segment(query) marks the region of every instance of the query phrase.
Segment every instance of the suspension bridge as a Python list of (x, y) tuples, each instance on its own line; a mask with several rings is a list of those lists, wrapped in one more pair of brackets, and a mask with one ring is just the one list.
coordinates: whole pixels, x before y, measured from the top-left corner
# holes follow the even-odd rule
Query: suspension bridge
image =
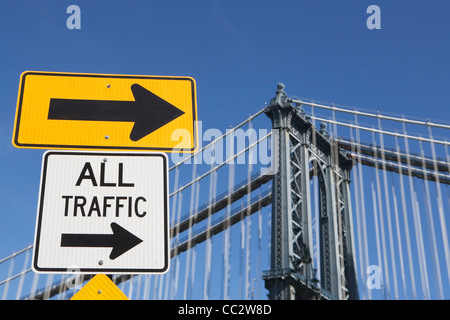
[[(279, 84), (275, 96), (258, 111), (233, 128), (203, 130), (199, 150), (193, 154), (169, 154), (172, 164), (169, 171), (170, 191), (170, 269), (166, 274), (109, 275), (127, 297), (134, 300), (193, 299), (339, 299), (388, 299), (450, 299), (450, 251), (448, 237), (450, 202), (449, 198), (450, 168), (448, 133), (450, 125), (323, 103), (287, 95), (283, 84)], [(32, 244), (22, 250), (0, 260), (0, 298), (4, 300), (25, 299), (69, 299), (93, 276), (76, 274), (36, 274), (31, 269)]]

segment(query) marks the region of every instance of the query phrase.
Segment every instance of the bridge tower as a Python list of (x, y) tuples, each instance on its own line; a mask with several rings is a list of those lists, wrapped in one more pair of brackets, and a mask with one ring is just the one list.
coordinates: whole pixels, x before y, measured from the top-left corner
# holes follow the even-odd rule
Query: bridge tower
[[(275, 97), (266, 108), (265, 112), (272, 122), (274, 145), (272, 166), (274, 169), (272, 195), (271, 268), (263, 273), (266, 287), (269, 291), (269, 298), (276, 300), (313, 299), (325, 298), (332, 299), (358, 299), (358, 292), (355, 265), (351, 205), (349, 189), (352, 161), (328, 135), (325, 124), (321, 122), (321, 128), (317, 130), (302, 109), (301, 105), (294, 105), (284, 92), (284, 85), (279, 82)], [(318, 193), (318, 211), (319, 219), (320, 283), (316, 272), (318, 267), (312, 258), (313, 241), (312, 226), (312, 205), (311, 180), (315, 175)]]

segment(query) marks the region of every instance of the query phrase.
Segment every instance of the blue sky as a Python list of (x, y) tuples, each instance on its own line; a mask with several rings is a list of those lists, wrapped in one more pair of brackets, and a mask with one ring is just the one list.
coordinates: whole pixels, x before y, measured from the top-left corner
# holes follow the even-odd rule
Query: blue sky
[[(2, 183), (0, 190), (0, 259), (33, 242), (42, 155), (44, 150), (15, 149), (11, 142), (20, 74), (25, 70), (71, 72), (179, 76), (192, 76), (197, 82), (198, 118), (203, 122), (203, 128), (217, 128), (224, 131), (260, 109), (274, 96), (277, 82), (285, 82), (287, 94), (346, 106), (392, 114), (448, 122), (448, 104), (450, 100), (450, 22), (450, 3), (446, 0), (411, 0), (407, 1), (371, 0), (174, 0), (130, 1), (80, 0), (70, 1), (0, 0), (0, 176)], [(81, 10), (81, 30), (69, 30), (66, 26), (67, 6), (77, 4)], [(377, 4), (381, 10), (381, 30), (369, 30), (366, 26), (367, 6)]]

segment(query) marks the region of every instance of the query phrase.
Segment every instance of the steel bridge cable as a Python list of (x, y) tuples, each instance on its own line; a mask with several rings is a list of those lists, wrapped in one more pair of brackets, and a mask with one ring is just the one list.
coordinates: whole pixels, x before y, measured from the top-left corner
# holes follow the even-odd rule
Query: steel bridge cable
[[(315, 194), (315, 205), (316, 227), (315, 233), (316, 235), (316, 246), (317, 258), (316, 267), (318, 276), (319, 283), (318, 281), (319, 290), (321, 290), (322, 279), (321, 278), (322, 270), (322, 266), (320, 260), (320, 250), (321, 252), (320, 243), (320, 213), (318, 201), (319, 203), (319, 192), (317, 188), (314, 188)], [(314, 146), (318, 145), (317, 144), (316, 130), (312, 130), (311, 139)], [(313, 164), (313, 174), (317, 181), (318, 174), (317, 173), (317, 164), (315, 161)], [(311, 115), (314, 115), (315, 111), (314, 106), (311, 109)], [(312, 117), (312, 123), (315, 128), (316, 126), (315, 119)], [(311, 181), (312, 184), (315, 181)]]
[[(352, 173), (353, 177), (355, 194), (354, 198), (355, 200), (356, 212), (355, 212), (357, 228), (358, 246), (359, 272), (362, 285), (363, 292), (367, 299), (371, 300), (372, 296), (371, 292), (366, 284), (366, 275), (368, 263), (365, 259), (367, 252), (366, 243), (363, 239), (363, 233), (365, 237), (368, 231), (363, 227), (363, 223), (365, 212), (362, 198), (364, 197), (364, 193), (360, 193), (362, 182), (362, 172), (360, 172), (361, 164), (356, 161), (359, 160), (355, 157), (352, 157), (353, 167), (354, 169)], [(350, 130), (350, 138), (352, 142), (354, 139), (353, 134), (353, 130)], [(352, 145), (352, 151), (354, 151), (355, 145)]]
[[(403, 153), (390, 150), (387, 150), (378, 146), (358, 144), (358, 152), (355, 152), (355, 148), (353, 148), (356, 143), (339, 137), (337, 140), (338, 145), (342, 148), (349, 151), (352, 157), (358, 157), (366, 160), (366, 163), (362, 162), (363, 165), (374, 166), (374, 162), (383, 163), (384, 170), (398, 172), (398, 167), (406, 173), (407, 171), (407, 156)], [(415, 176), (423, 179), (423, 175), (427, 175), (427, 179), (431, 181), (436, 181), (439, 179), (439, 183), (450, 184), (450, 176), (448, 176), (448, 164), (441, 161), (435, 161), (429, 158), (416, 155), (411, 157), (411, 154), (408, 158), (410, 168), (414, 166), (413, 172)], [(381, 157), (381, 154), (384, 154), (384, 160), (379, 160), (378, 157)], [(436, 168), (443, 173), (435, 171)], [(399, 167), (399, 164), (404, 165)]]
[(7, 295), (8, 293), (10, 281), (14, 267), (15, 261), (15, 257), (12, 257), (11, 260), (7, 277), (7, 279), (4, 283), (4, 289), (3, 293), (2, 300), (6, 300)]
[(30, 299), (34, 299), (35, 294), (36, 294), (38, 284), (39, 276), (41, 276), (37, 273), (34, 273), (33, 278), (33, 280), (30, 292)]
[[(379, 174), (379, 168), (377, 163), (375, 166), (375, 173), (377, 189), (377, 194), (378, 208), (381, 237), (382, 250), (383, 260), (382, 268), (385, 281), (386, 289), (387, 293), (387, 297), (390, 298), (390, 288), (389, 271), (387, 255), (386, 243), (386, 239), (384, 226), (383, 203), (382, 196), (380, 179)], [(375, 133), (372, 131), (372, 137), (374, 145), (376, 145)], [(375, 217), (378, 221), (378, 213)]]
[(395, 184), (395, 182), (392, 175), (391, 176), (391, 188), (394, 210), (394, 215), (396, 231), (397, 240), (400, 266), (400, 272), (401, 282), (403, 289), (403, 299), (406, 299), (407, 295), (406, 284), (404, 264), (403, 255), (403, 247), (401, 238), (401, 234), (399, 216), (396, 191)]
[[(191, 264), (192, 256), (192, 252), (191, 250), (192, 244), (189, 240), (188, 242), (187, 254), (186, 261), (186, 265), (184, 277), (184, 283), (183, 298), (185, 301), (188, 297), (189, 280)], [(197, 183), (192, 185), (190, 196), (190, 202), (189, 212), (193, 214), (194, 212), (196, 200)], [(192, 171), (191, 180), (195, 180), (197, 176), (197, 164), (193, 163), (192, 166)], [(193, 221), (189, 219), (188, 233), (188, 237), (190, 240), (192, 233), (192, 229)]]
[(149, 300), (150, 287), (151, 281), (151, 275), (147, 274), (148, 275), (145, 275), (144, 285), (143, 296), (143, 300)]
[[(263, 233), (262, 224), (262, 214), (261, 209), (262, 211), (262, 205), (259, 205), (258, 210), (258, 243), (257, 270), (257, 275), (262, 274), (261, 264), (262, 244), (262, 237)], [(258, 300), (262, 299), (260, 297), (260, 282), (262, 282), (257, 280), (259, 279), (256, 279), (257, 283), (257, 295), (256, 299)], [(261, 190), (259, 190), (259, 199), (258, 203), (260, 203), (261, 199)], [(252, 280), (252, 288), (253, 286), (253, 278)], [(253, 290), (252, 292), (252, 300), (253, 298)]]
[(353, 114), (355, 115), (364, 116), (381, 119), (402, 122), (419, 125), (426, 126), (432, 126), (437, 128), (450, 129), (450, 125), (439, 123), (434, 123), (430, 121), (421, 121), (409, 119), (405, 119), (404, 117), (400, 118), (401, 117), (388, 116), (377, 113), (376, 114), (372, 113), (359, 111), (355, 109), (353, 110), (337, 107), (333, 104), (332, 106), (328, 106), (305, 101), (296, 99), (290, 99), (294, 103), (304, 105), (308, 105), (312, 107), (316, 107), (330, 110)]
[[(211, 205), (209, 209), (207, 221), (207, 234), (205, 260), (205, 267), (203, 289), (203, 299), (210, 300), (210, 281), (211, 271), (212, 249), (212, 239), (208, 233), (211, 227), (211, 221), (212, 217), (211, 210)], [(211, 163), (209, 190), (209, 203), (213, 203), (213, 199), (215, 198), (217, 182), (217, 170), (213, 169), (213, 165), (214, 161), (212, 161)]]
[[(410, 197), (413, 214), (413, 218), (418, 259), (419, 260), (420, 276), (423, 293), (423, 298), (425, 299), (429, 298), (428, 293), (428, 287), (426, 275), (426, 268), (424, 252), (423, 245), (423, 241), (421, 224), (418, 209), (418, 203), (416, 198), (416, 192), (414, 188), (414, 183), (409, 164), (408, 165), (408, 173), (409, 181)], [(403, 125), (405, 148), (407, 156), (407, 161), (409, 161), (409, 145), (408, 138), (406, 134), (406, 126), (404, 122)]]
[[(344, 260), (344, 244), (343, 225), (342, 216), (341, 209), (342, 211), (340, 197), (341, 197), (340, 190), (340, 186), (336, 182), (335, 186), (337, 209), (337, 213), (338, 227), (337, 225), (339, 249), (338, 252), (339, 260), (338, 262), (340, 267), (341, 283), (341, 288), (340, 288), (343, 300), (344, 299), (348, 298), (348, 293), (346, 290), (346, 284)], [(331, 149), (330, 152), (333, 165), (337, 167), (339, 166), (339, 149), (336, 143), (331, 143), (330, 146)], [(332, 118), (334, 122), (330, 133), (330, 136), (333, 138), (338, 136), (337, 129), (336, 118), (334, 109), (332, 109)], [(335, 181), (339, 180), (336, 177)], [(350, 232), (350, 230), (347, 231)]]
[[(444, 253), (447, 269), (447, 277), (450, 285), (450, 251), (447, 230), (442, 198), (441, 187), (439, 177), (437, 170), (437, 166), (435, 163), (434, 169), (436, 176), (436, 184), (437, 196), (439, 219), (441, 227), (441, 231), (443, 243)], [(435, 161), (436, 159), (436, 151), (435, 146), (433, 142), (431, 142), (431, 146), (432, 156)], [(445, 149), (447, 157), (447, 162), (450, 170), (450, 162), (448, 158), (447, 145), (445, 145)], [(431, 126), (428, 127), (429, 137), (433, 138)]]
[[(191, 281), (190, 282), (189, 299), (190, 297), (191, 299), (194, 288), (195, 280), (195, 272), (197, 253), (197, 247), (194, 245), (192, 245), (193, 243), (192, 237), (193, 239), (192, 231), (190, 231), (190, 236), (188, 242), (188, 246), (189, 244), (192, 248), (191, 250), (193, 251), (192, 258), (192, 270), (190, 276)], [(196, 216), (198, 212), (199, 203), (200, 187), (201, 187), (200, 183), (196, 183), (197, 185), (197, 190), (195, 204), (194, 216)]]
[[(359, 129), (374, 133), (382, 133), (388, 135), (411, 139), (416, 140), (421, 140), (427, 142), (432, 142), (438, 144), (446, 145), (450, 145), (450, 142), (437, 140), (433, 139), (420, 137), (411, 135), (406, 133), (400, 133), (388, 131), (372, 128), (361, 126), (354, 125), (350, 123), (348, 123), (337, 121), (332, 120), (319, 117), (314, 117), (315, 120), (326, 122), (334, 123), (351, 128), (353, 128), (358, 127)], [(313, 116), (310, 117), (313, 118)]]
[[(433, 217), (433, 211), (431, 205), (431, 197), (430, 193), (428, 180), (425, 175), (423, 182), (425, 189), (424, 197), (427, 226), (428, 226), (428, 237), (430, 241), (431, 249), (431, 255), (433, 263), (433, 269), (435, 274), (435, 278), (434, 276), (436, 286), (438, 289), (438, 295), (439, 299), (443, 300), (443, 294), (442, 279), (441, 275), (439, 257), (437, 247), (436, 235), (434, 226)], [(419, 141), (420, 149), (423, 158), (424, 156), (424, 152), (423, 145), (421, 141)]]
[[(450, 285), (450, 270), (449, 261), (447, 261), (447, 253), (449, 253), (448, 247), (449, 245), (447, 241), (444, 245), (445, 254), (447, 265), (447, 274), (449, 283)], [(450, 168), (450, 157), (449, 155), (447, 146), (445, 146), (446, 159), (447, 159), (449, 170)], [(447, 193), (447, 203), (450, 208), (450, 191), (448, 187), (446, 187)], [(446, 227), (445, 226), (442, 232), (443, 241), (445, 242), (445, 238), (447, 235), (446, 231)], [(442, 221), (442, 219), (440, 218), (441, 220), (439, 221)]]
[[(408, 210), (407, 211), (406, 197), (402, 171), (399, 169), (399, 177), (401, 196), (402, 207), (403, 217), (403, 223), (405, 231), (406, 242), (407, 248), (408, 261), (410, 276), (413, 295), (413, 299), (417, 299), (417, 294), (415, 280), (415, 275), (412, 255), (411, 240), (409, 228), (409, 223), (407, 214)], [(395, 140), (397, 151), (401, 151), (398, 143), (398, 137), (395, 137)], [(398, 161), (398, 165), (400, 166), (400, 161)], [(399, 152), (398, 155), (399, 157)]]
[[(20, 279), (18, 287), (16, 294), (16, 300), (18, 300), (20, 298), (25, 278), (24, 277), (20, 277)], [(28, 264), (30, 256), (30, 250), (26, 251), (26, 256), (24, 260), (24, 266), (23, 264), (22, 274), (27, 271), (28, 268)]]
[[(381, 254), (380, 235), (379, 233), (378, 218), (377, 200), (374, 188), (374, 185), (372, 181), (371, 183), (372, 199), (373, 210), (374, 222), (375, 234), (376, 242), (377, 258), (378, 266), (380, 270), (384, 270), (383, 265)], [(382, 272), (383, 277), (385, 277), (384, 272)], [(380, 280), (381, 281), (382, 277)]]
[[(265, 112), (265, 108), (262, 108), (262, 109), (255, 113), (245, 120), (234, 127), (230, 130), (228, 130), (222, 135), (214, 140), (216, 142), (219, 140), (226, 138), (226, 137), (237, 129), (243, 126), (256, 117)], [(197, 155), (202, 154), (204, 150), (208, 148), (211, 144), (208, 144), (203, 147), (194, 153), (189, 155), (181, 160), (181, 161), (173, 165), (169, 170), (170, 171), (183, 164), (189, 160), (196, 157)]]
[[(178, 287), (179, 278), (180, 266), (180, 258), (178, 254), (177, 253), (174, 263), (175, 261), (175, 279), (173, 279), (173, 277), (168, 278), (172, 281), (169, 282), (173, 282), (175, 283), (171, 283), (170, 294), (170, 299), (174, 299), (174, 298), (176, 294), (176, 290)], [(177, 225), (179, 225), (181, 216), (181, 212), (183, 200), (183, 193), (180, 193), (179, 195), (177, 208), (176, 217)], [(175, 238), (175, 242), (178, 243), (179, 239), (179, 232)]]
[[(172, 199), (172, 206), (171, 219), (172, 225), (179, 225), (179, 212), (178, 208), (182, 208), (180, 205), (182, 201), (182, 193), (176, 193)], [(167, 277), (166, 285), (165, 290), (165, 298), (167, 301), (167, 295), (170, 290), (170, 296), (172, 300), (172, 288), (173, 284), (172, 277)], [(172, 263), (175, 262), (175, 268), (171, 267), (168, 273), (171, 274), (175, 271), (175, 278), (179, 277), (178, 276), (178, 270), (179, 258), (177, 254), (176, 257)], [(179, 181), (179, 167), (176, 167), (175, 173), (174, 184), (174, 190), (178, 189)], [(179, 233), (178, 232), (174, 239), (175, 243), (179, 243), (178, 242)], [(170, 287), (169, 285), (170, 282)]]
[(230, 163), (234, 162), (234, 159), (246, 152), (249, 149), (260, 143), (267, 138), (272, 135), (272, 132), (269, 132), (269, 133), (250, 145), (244, 149), (238, 152), (221, 163), (216, 166), (215, 167), (211, 166), (211, 169), (195, 179), (195, 180), (191, 181), (183, 186), (179, 188), (169, 195), (169, 197), (173, 196), (175, 193), (183, 191), (185, 189), (190, 186), (194, 183), (201, 180), (213, 172), (217, 170), (223, 166)]
[[(359, 188), (359, 184), (358, 165), (356, 161), (357, 157), (352, 157), (352, 167), (355, 169), (351, 171), (353, 176), (355, 195), (354, 193), (355, 209), (356, 222), (357, 226), (356, 228), (358, 243), (358, 248), (359, 270), (359, 276), (363, 284), (366, 276), (366, 270), (364, 266), (364, 260), (362, 234), (361, 236), (362, 229), (360, 201)], [(370, 299), (370, 292), (367, 287), (363, 285), (363, 295)], [(354, 138), (353, 135), (352, 130), (350, 130), (350, 139), (353, 143)], [(352, 149), (355, 147), (352, 145)]]
[[(390, 248), (391, 260), (394, 289), (395, 299), (398, 299), (397, 271), (395, 256), (394, 245), (394, 239), (392, 231), (391, 214), (390, 205), (390, 201), (387, 183), (387, 171), (382, 163), (382, 168), (384, 189), (386, 208), (386, 212), (387, 216), (386, 216), (388, 227), (389, 240)], [(384, 150), (384, 141), (383, 134), (379, 134), (380, 139), (381, 149)], [(384, 164), (384, 162), (385, 158), (383, 150), (380, 155)], [(381, 120), (382, 119), (378, 118), (378, 126), (381, 130)]]
[[(360, 196), (360, 203), (362, 215), (362, 225), (363, 243), (359, 244), (364, 248), (364, 262), (362, 265), (364, 266), (363, 270), (364, 278), (365, 278), (368, 266), (369, 266), (369, 254), (367, 234), (368, 234), (367, 230), (367, 220), (365, 206), (364, 186), (363, 175), (362, 162), (360, 162), (357, 168), (358, 172), (358, 178), (359, 178), (358, 182), (359, 188), (358, 192)], [(360, 131), (359, 127), (355, 127), (355, 132), (357, 145), (356, 148), (358, 153), (362, 152), (360, 151)], [(356, 113), (354, 116), (356, 125), (358, 123), (358, 116)], [(371, 290), (368, 290), (368, 296), (370, 300), (372, 296), (371, 294)], [(369, 288), (366, 286), (367, 290)]]
[[(244, 299), (250, 299), (250, 281), (251, 283), (250, 276), (250, 250), (251, 230), (251, 226), (250, 211), (246, 211), (246, 217), (244, 220), (244, 224), (246, 224), (246, 231), (245, 235), (246, 239), (245, 246), (245, 259), (246, 263), (245, 268), (245, 284), (244, 295), (245, 293)], [(251, 181), (252, 172), (253, 156), (252, 148), (248, 148), (248, 153), (247, 176), (247, 180)], [(247, 191), (247, 208), (250, 208), (251, 196), (250, 197), (251, 191), (250, 184), (248, 184)], [(250, 132), (252, 133), (252, 122), (253, 121), (249, 120), (248, 124)], [(251, 138), (248, 139), (251, 141)]]
[[(223, 265), (224, 269), (223, 274), (223, 299), (228, 300), (230, 296), (229, 295), (230, 285), (229, 287), (231, 265), (230, 258), (230, 254), (231, 232), (229, 225), (224, 232), (223, 244), (224, 252), (224, 256), (223, 254), (224, 261)], [(235, 164), (231, 163), (228, 167), (228, 195), (226, 211), (225, 217), (228, 222), (231, 215), (231, 205), (232, 201), (231, 196), (234, 192), (235, 176)], [(231, 145), (228, 146), (231, 147)]]

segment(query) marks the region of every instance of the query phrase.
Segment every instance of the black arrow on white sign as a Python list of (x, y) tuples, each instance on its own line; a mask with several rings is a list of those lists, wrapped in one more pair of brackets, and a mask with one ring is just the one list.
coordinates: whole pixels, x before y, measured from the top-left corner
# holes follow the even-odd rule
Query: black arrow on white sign
[(62, 234), (61, 239), (61, 247), (84, 247), (88, 248), (99, 247), (113, 247), (109, 257), (112, 261), (113, 260), (139, 244), (143, 241), (116, 223), (111, 223), (111, 228), (114, 234)]
[(133, 141), (138, 141), (154, 131), (160, 128), (186, 113), (138, 84), (134, 84), (130, 87), (136, 101), (98, 100), (67, 99), (51, 98), (48, 116), (48, 120), (68, 120), (91, 121), (135, 122), (129, 137)]

